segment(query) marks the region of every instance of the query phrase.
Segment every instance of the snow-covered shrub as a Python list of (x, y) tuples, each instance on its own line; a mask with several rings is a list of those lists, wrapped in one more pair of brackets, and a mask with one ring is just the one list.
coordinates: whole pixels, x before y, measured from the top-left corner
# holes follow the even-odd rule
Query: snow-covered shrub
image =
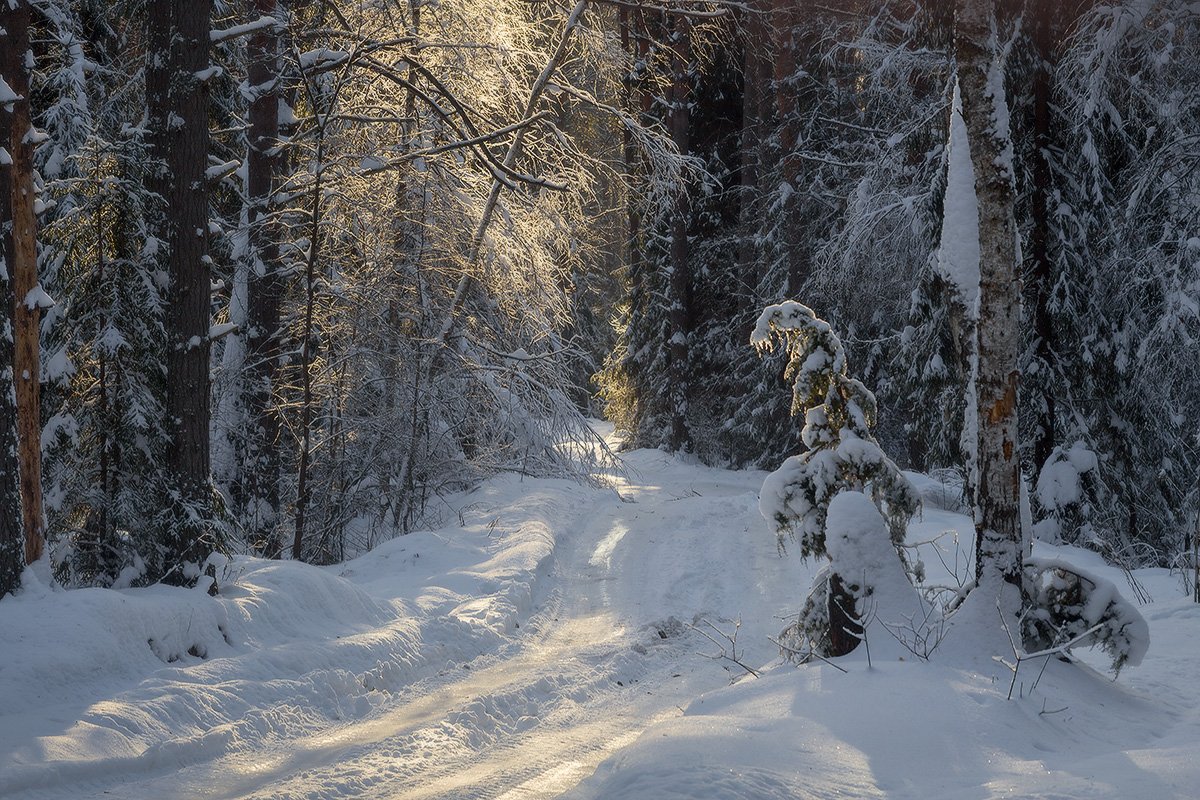
[(825, 538), (826, 513), (831, 499), (842, 490), (865, 490), (885, 513), (893, 544), (902, 543), (906, 524), (919, 507), (919, 495), (893, 462), (882, 452), (871, 431), (877, 412), (874, 394), (848, 374), (844, 347), (827, 322), (817, 318), (809, 307), (791, 301), (767, 307), (760, 316), (750, 342), (761, 351), (772, 350), (781, 340), (789, 353), (785, 378), (793, 383), (792, 415), (806, 414), (801, 438), (809, 450), (789, 458), (765, 480), (760, 497), (760, 512), (774, 527), (782, 547), (789, 534), (799, 543), (802, 557), (826, 555)]
[(1060, 447), (1055, 448), (1038, 475), (1034, 496), (1042, 518), (1037, 522), (1034, 531), (1036, 537), (1047, 542), (1088, 542), (1092, 537), (1090, 519), (1092, 504), (1090, 496), (1094, 489), (1098, 465), (1097, 455), (1081, 442), (1075, 441), (1068, 448)]
[(1134, 606), (1122, 597), (1113, 583), (1057, 559), (1027, 558), (1024, 563), (1024, 585), (1028, 609), (1022, 617), (1022, 634), (1026, 646), (1034, 651), (1050, 649), (1070, 643), (1086, 646), (1100, 646), (1112, 659), (1114, 672), (1127, 665), (1139, 665), (1149, 645), (1149, 629), (1147, 623)]
[[(793, 383), (792, 415), (806, 414), (801, 438), (809, 450), (790, 457), (765, 479), (760, 496), (760, 511), (776, 532), (781, 549), (789, 535), (799, 543), (802, 557), (843, 555), (815, 578), (813, 590), (798, 620), (780, 635), (785, 655), (794, 656), (810, 649), (820, 655), (840, 655), (854, 650), (859, 599), (873, 593), (881, 557), (864, 560), (858, 556), (867, 551), (879, 556), (879, 544), (895, 559), (893, 566), (903, 574), (903, 556), (899, 553), (908, 521), (920, 506), (919, 494), (879, 446), (871, 431), (877, 410), (874, 396), (861, 382), (849, 376), (843, 346), (826, 321), (818, 319), (809, 307), (791, 301), (767, 307), (759, 317), (750, 342), (761, 351), (772, 349), (782, 340), (789, 360), (784, 377)], [(845, 492), (860, 493), (881, 523), (877, 526), (864, 524), (859, 513), (831, 528), (829, 514), (836, 497)], [(844, 539), (830, 549), (827, 530), (833, 530)], [(859, 537), (879, 537), (877, 544), (856, 542)]]

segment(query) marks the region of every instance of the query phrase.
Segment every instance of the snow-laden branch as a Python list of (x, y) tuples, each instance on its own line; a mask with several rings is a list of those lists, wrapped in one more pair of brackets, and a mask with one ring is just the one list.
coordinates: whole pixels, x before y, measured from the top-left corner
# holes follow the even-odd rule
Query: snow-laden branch
[(248, 35), (264, 29), (272, 28), (277, 32), (282, 32), (285, 28), (284, 24), (278, 19), (270, 16), (263, 16), (254, 21), (224, 29), (210, 31), (210, 41), (215, 44)]

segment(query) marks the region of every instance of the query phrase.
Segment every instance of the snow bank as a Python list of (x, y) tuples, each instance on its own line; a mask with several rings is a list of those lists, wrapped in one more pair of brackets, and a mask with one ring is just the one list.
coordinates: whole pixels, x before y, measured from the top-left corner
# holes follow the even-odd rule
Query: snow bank
[(53, 591), (35, 581), (20, 595), (0, 603), (0, 640), (6, 644), (0, 663), (0, 796), (31, 788), (139, 770), (164, 770), (327, 727), (334, 720), (371, 716), (389, 691), (494, 647), (526, 617), (555, 545), (554, 528), (573, 518), (582, 488), (560, 481), (524, 481), (505, 475), (460, 499), (461, 526), (401, 537), (352, 562), (328, 569), (293, 562), (237, 558), (218, 598), (200, 591), (161, 586), (140, 589)]

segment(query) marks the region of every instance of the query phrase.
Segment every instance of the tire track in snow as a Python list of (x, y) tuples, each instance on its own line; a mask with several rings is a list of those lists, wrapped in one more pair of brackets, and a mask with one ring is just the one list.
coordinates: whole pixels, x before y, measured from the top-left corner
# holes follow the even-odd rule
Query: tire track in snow
[[(701, 675), (704, 689), (724, 684), (726, 672), (692, 656), (699, 644), (690, 637), (662, 639), (656, 625), (634, 627), (628, 607), (619, 614), (613, 607), (618, 598), (641, 599), (642, 591), (624, 585), (613, 564), (614, 550), (626, 536), (647, 535), (644, 509), (614, 499), (599, 503), (581, 534), (563, 540), (556, 558), (557, 593), (518, 653), (471, 672), (372, 720), (355, 724), (283, 756), (282, 762), (246, 775), (249, 781), (211, 798), (241, 797), (312, 800), (343, 797), (424, 799), (443, 798), (545, 798), (559, 796), (592, 772), (599, 762), (635, 739), (650, 724), (680, 713), (679, 706), (699, 691), (684, 678)], [(245, 790), (265, 777), (269, 786), (247, 794)], [(272, 780), (298, 766), (300, 770), (282, 781)], [(625, 487), (629, 494), (645, 494), (639, 487)]]

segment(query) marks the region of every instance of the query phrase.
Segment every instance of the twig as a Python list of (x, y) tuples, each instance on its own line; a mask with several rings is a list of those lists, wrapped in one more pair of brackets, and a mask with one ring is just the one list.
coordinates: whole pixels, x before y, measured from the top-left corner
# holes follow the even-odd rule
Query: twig
[(774, 644), (782, 650), (801, 656), (805, 661), (809, 658), (815, 658), (836, 669), (844, 674), (848, 674), (848, 670), (828, 659), (810, 648), (808, 651), (801, 651), (789, 646), (783, 644), (776, 639), (768, 637), (768, 641)]
[(719, 648), (719, 653), (706, 656), (715, 660), (727, 660), (739, 666), (749, 674), (756, 678), (760, 677), (760, 672), (744, 663), (737, 652), (736, 641), (741, 622), (739, 618), (734, 624), (734, 633), (730, 635), (720, 630), (710, 621), (706, 619), (701, 621), (729, 644), (728, 652), (725, 645), (712, 635), (694, 624), (690, 625), (693, 630), (699, 633)]

